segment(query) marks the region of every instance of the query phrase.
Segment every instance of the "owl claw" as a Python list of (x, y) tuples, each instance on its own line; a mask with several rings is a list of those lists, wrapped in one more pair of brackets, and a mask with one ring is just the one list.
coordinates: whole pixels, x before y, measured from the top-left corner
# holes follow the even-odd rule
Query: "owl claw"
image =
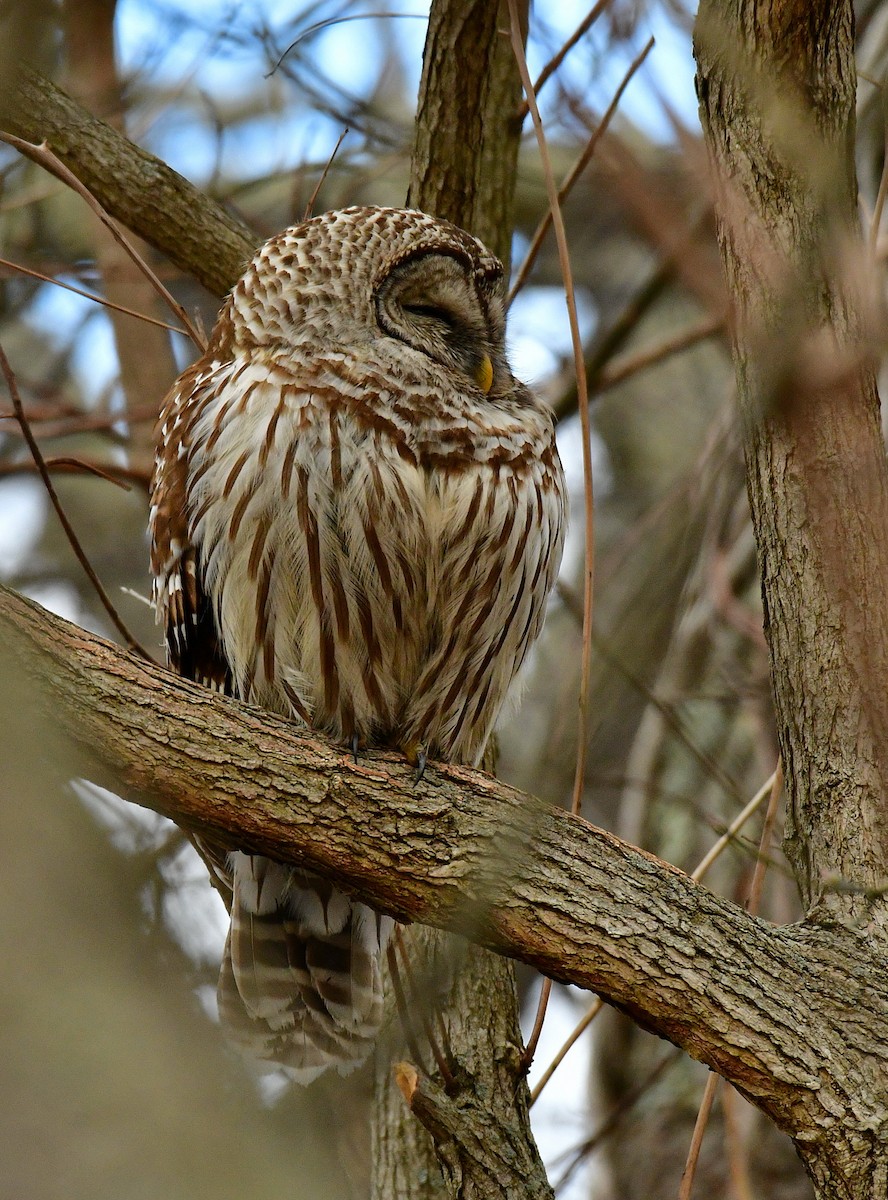
[(415, 782), (418, 783), (423, 778), (427, 763), (427, 755), (424, 746), (418, 742), (412, 741), (400, 746), (408, 763), (412, 766), (416, 768)]
[(419, 783), (422, 779), (427, 765), (427, 756), (424, 748), (419, 748), (416, 753), (416, 759), (414, 764), (416, 769), (415, 783)]
[(354, 764), (357, 764), (359, 760), (359, 756), (360, 742), (359, 735), (356, 733), (352, 735), (350, 742), (350, 747)]

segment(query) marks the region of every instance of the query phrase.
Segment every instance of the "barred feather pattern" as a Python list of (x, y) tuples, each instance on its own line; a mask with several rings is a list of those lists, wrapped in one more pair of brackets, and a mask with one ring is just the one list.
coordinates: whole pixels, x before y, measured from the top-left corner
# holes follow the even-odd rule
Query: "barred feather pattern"
[[(561, 557), (565, 523), (564, 486), (550, 412), (512, 376), (505, 358), (501, 266), (476, 239), (447, 223), (408, 209), (356, 208), (323, 214), (265, 243), (224, 306), (206, 353), (174, 386), (161, 412), (151, 512), (153, 592), (172, 667), (182, 674), (329, 734), (347, 746), (400, 747), (413, 763), (427, 756), (460, 763), (478, 763), (510, 684), (538, 634)], [(220, 1013), (235, 1043), (253, 1056), (283, 1064), (303, 1083), (332, 1065), (344, 1073), (365, 1059), (382, 1019), (380, 957), (393, 923), (309, 873), (256, 856), (206, 851), (233, 894), (232, 921), (219, 984)]]

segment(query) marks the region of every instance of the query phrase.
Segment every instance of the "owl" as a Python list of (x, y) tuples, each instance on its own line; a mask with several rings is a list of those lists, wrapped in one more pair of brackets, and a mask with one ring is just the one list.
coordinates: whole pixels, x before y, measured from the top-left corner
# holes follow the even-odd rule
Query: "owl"
[[(417, 211), (357, 207), (322, 214), (273, 237), (259, 251), (225, 302), (204, 356), (179, 378), (162, 406), (149, 518), (154, 599), (172, 668), (183, 676), (328, 735), (356, 756), (365, 747), (395, 747), (422, 771), (427, 757), (465, 764), (478, 763), (510, 685), (538, 634), (562, 554), (566, 495), (550, 412), (510, 372), (505, 350), (502, 266), (479, 241), (451, 224)], [(248, 1055), (282, 1065), (303, 1084), (332, 1066), (344, 1074), (365, 1060), (382, 1019), (381, 957), (393, 923), (306, 870), (204, 844), (205, 857), (231, 897), (231, 923), (219, 983), (220, 1015), (233, 1042)]]

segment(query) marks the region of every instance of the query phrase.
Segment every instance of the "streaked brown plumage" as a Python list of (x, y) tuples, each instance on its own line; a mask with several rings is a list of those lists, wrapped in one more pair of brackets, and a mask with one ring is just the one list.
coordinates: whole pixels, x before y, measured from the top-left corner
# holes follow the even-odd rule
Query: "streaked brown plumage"
[[(323, 731), (347, 746), (399, 746), (413, 762), (428, 756), (467, 764), (479, 761), (508, 688), (541, 628), (544, 606), (560, 561), (564, 530), (564, 486), (549, 412), (512, 376), (505, 359), (501, 266), (475, 239), (445, 222), (407, 210), (355, 208), (324, 214), (275, 237), (262, 247), (222, 310), (206, 354), (177, 381), (161, 412), (151, 515), (152, 561), (158, 617), (165, 624), (170, 664), (182, 674)], [(220, 980), (220, 1010), (235, 1042), (257, 1057), (283, 1063), (304, 1083), (332, 1064), (346, 1072), (365, 1058), (382, 1018), (379, 957), (392, 923), (315, 877), (252, 855), (221, 855), (208, 846), (208, 855), (233, 889), (232, 923)]]

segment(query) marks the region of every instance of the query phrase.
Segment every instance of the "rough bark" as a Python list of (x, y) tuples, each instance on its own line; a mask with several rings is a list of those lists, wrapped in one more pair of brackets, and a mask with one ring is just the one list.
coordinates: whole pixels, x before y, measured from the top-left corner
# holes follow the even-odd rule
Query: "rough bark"
[(358, 763), (321, 739), (298, 736), (286, 721), (218, 696), (124, 652), (5, 590), (0, 590), (0, 647), (34, 690), (21, 704), (35, 704), (81, 752), (81, 773), (220, 841), (314, 868), (373, 905), (402, 919), (466, 933), (473, 941), (534, 966), (554, 978), (594, 990), (644, 1025), (721, 1073), (794, 1138), (823, 1198), (884, 1196), (888, 1174), (888, 962), (881, 942), (866, 929), (816, 923), (775, 928), (695, 883), (680, 871), (559, 809), (550, 808), (470, 768), (432, 765), (420, 786), (396, 754), (369, 754)]
[[(855, 86), (853, 12), (850, 0), (703, 0), (695, 38), (701, 115), (715, 178), (719, 235), (728, 282), (736, 307), (735, 356), (751, 507), (758, 544), (774, 694), (788, 799), (787, 849), (811, 915), (852, 946), (867, 929), (869, 956), (885, 953), (888, 852), (888, 478), (874, 378), (861, 320), (859, 281), (866, 279), (856, 226), (853, 156)], [(886, 1192), (886, 1085), (869, 1075), (875, 1086), (872, 1130), (857, 1140), (841, 1127), (796, 1141), (820, 1197), (883, 1197)]]
[[(423, 59), (408, 203), (446, 218), (475, 234), (509, 266), (512, 234), (516, 169), (522, 122), (519, 113), (522, 90), (508, 36), (509, 18), (507, 5), (486, 0), (440, 0), (432, 5)], [(518, 5), (526, 29), (527, 0)]]

